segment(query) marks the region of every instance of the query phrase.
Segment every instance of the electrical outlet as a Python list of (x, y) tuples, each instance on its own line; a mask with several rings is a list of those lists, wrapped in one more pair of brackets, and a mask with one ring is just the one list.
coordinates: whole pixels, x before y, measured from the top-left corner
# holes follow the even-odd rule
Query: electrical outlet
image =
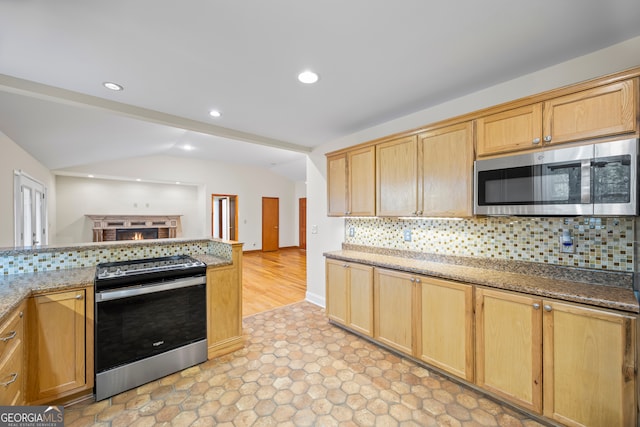
[(318, 234), (318, 226), (316, 225), (312, 225), (311, 229), (311, 233), (314, 234)]
[(403, 231), (404, 241), (407, 242), (411, 242), (412, 238), (412, 233), (411, 229), (406, 229)]
[(353, 227), (349, 227), (349, 237), (354, 237), (355, 233), (355, 228)]

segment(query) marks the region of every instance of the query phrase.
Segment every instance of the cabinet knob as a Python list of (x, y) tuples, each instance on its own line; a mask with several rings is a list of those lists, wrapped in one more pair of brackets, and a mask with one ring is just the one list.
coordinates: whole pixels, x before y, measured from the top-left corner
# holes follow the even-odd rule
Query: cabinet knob
[(421, 279), (420, 278), (416, 278), (416, 283), (421, 283)]
[(23, 311), (20, 311), (19, 313), (19, 317), (22, 318), (24, 314)]
[(532, 144), (539, 144), (540, 142), (540, 138), (534, 138), (532, 142)]
[(411, 277), (410, 280), (413, 284), (416, 280), (415, 278)]
[(544, 138), (544, 142), (551, 142), (552, 138), (552, 136), (550, 135), (546, 135)]
[(75, 296), (75, 299), (80, 300), (84, 297), (80, 294), (79, 294)]
[(551, 305), (544, 305), (544, 307), (543, 307), (545, 311), (550, 312), (552, 311), (552, 309)]
[(418, 210), (417, 215), (422, 215), (423, 213), (423, 211), (419, 211)]
[(345, 263), (344, 265), (343, 263), (343, 267), (345, 268), (348, 268), (349, 266), (349, 265)]
[(534, 309), (537, 310), (540, 308), (540, 304), (536, 303), (534, 303), (533, 306)]

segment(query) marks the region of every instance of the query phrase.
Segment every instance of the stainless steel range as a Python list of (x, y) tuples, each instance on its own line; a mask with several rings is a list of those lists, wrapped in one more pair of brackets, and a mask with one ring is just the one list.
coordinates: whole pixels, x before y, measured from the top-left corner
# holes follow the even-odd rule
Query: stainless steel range
[(206, 265), (188, 255), (175, 256), (98, 264), (95, 279), (95, 386), (96, 400), (101, 400), (114, 395), (207, 360), (206, 325)]

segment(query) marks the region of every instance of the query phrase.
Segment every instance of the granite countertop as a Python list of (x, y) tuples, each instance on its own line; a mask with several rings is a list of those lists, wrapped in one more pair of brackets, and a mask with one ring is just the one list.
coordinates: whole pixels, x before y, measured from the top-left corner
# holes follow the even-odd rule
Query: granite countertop
[[(51, 271), (19, 274), (0, 276), (0, 323), (4, 321), (6, 316), (13, 310), (26, 298), (33, 295), (88, 286), (93, 287), (95, 275), (95, 267), (86, 267)], [(233, 261), (211, 255), (199, 254), (191, 256), (212, 267), (231, 265)]]
[[(489, 259), (485, 266), (477, 262), (471, 262), (466, 266), (464, 260), (438, 259), (430, 260), (355, 250), (345, 249), (324, 254), (327, 258), (360, 263), (373, 266), (398, 270), (506, 290), (584, 304), (634, 313), (640, 313), (640, 306), (631, 286), (632, 274), (609, 272), (594, 272), (592, 277), (579, 268), (574, 272), (565, 269), (559, 269), (558, 277), (551, 277), (546, 271), (544, 275), (537, 274), (535, 265), (530, 267), (532, 272), (527, 274), (521, 265), (514, 265), (513, 271), (507, 271), (509, 262), (497, 262)], [(492, 264), (500, 265), (500, 268), (492, 268)], [(582, 276), (583, 280), (577, 280), (576, 276)]]

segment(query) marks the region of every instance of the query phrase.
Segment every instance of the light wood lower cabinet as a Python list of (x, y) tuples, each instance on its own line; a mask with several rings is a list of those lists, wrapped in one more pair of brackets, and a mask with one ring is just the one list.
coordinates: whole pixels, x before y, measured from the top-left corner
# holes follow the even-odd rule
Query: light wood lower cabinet
[(329, 318), (367, 336), (373, 336), (373, 267), (354, 263), (343, 262), (335, 260), (326, 260), (326, 269), (327, 285), (326, 289), (327, 297), (327, 314)]
[(542, 315), (539, 299), (517, 294), (478, 288), (476, 292), (476, 381), (479, 386), (535, 412), (542, 413)]
[(417, 299), (416, 277), (406, 273), (376, 268), (374, 272), (374, 338), (386, 345), (409, 355), (414, 355), (415, 335), (415, 320), (417, 310), (414, 305)]
[(569, 426), (609, 427), (614, 426), (635, 426), (637, 401), (635, 352), (636, 346), (636, 319), (630, 316), (558, 302), (543, 301), (544, 349), (544, 415)]
[(207, 333), (208, 359), (240, 349), (244, 344), (242, 333), (242, 243), (232, 244), (232, 264), (219, 267), (207, 267)]
[(57, 292), (31, 297), (28, 301), (29, 320), (27, 334), (29, 343), (28, 352), (28, 363), (29, 369), (27, 393), (29, 404), (50, 403), (92, 389), (94, 384), (93, 355), (94, 306), (93, 301), (93, 289), (79, 288), (69, 291)]
[(470, 382), (474, 380), (473, 311), (473, 286), (429, 277), (420, 277), (420, 318), (418, 338), (418, 357), (424, 361), (443, 370)]
[(25, 371), (24, 364), (25, 351), (24, 338), (24, 325), (26, 304), (23, 303), (9, 315), (7, 319), (0, 327), (0, 405), (24, 405), (25, 401), (25, 395), (24, 390), (25, 386), (24, 375)]
[(637, 414), (636, 345), (636, 317), (573, 304), (550, 301), (507, 292), (478, 288), (476, 292), (476, 330), (477, 384), (482, 387), (519, 405), (569, 426), (610, 427), (635, 426)]

